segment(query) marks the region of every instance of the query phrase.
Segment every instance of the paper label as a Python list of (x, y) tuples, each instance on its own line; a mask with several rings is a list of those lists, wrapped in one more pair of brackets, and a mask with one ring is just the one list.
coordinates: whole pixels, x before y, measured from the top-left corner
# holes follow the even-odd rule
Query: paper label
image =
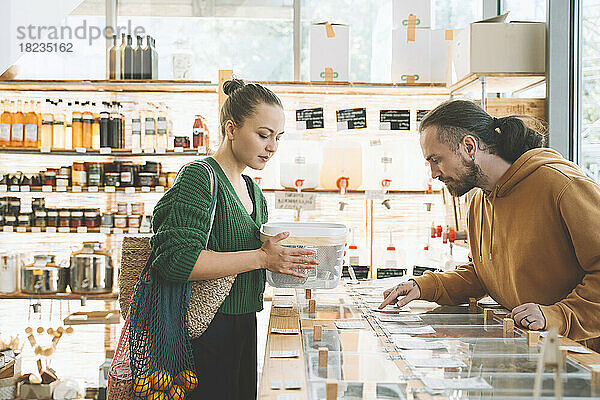
[(114, 228), (113, 233), (116, 234), (121, 234), (123, 233), (123, 229), (121, 228)]
[(38, 129), (37, 125), (33, 124), (28, 124), (26, 125), (25, 126), (25, 140), (28, 141), (37, 142), (38, 136)]
[(46, 228), (45, 232), (48, 233), (55, 233), (57, 232), (57, 228), (55, 227), (46, 227)]
[(135, 188), (133, 187), (126, 187), (125, 189), (125, 193), (130, 194), (135, 193)]
[(380, 190), (365, 190), (365, 198), (368, 200), (383, 200), (384, 198), (383, 192)]
[(70, 228), (68, 227), (58, 227), (58, 232), (61, 233), (68, 233), (70, 232)]
[(387, 328), (391, 334), (398, 334), (419, 335), (432, 334), (436, 333), (435, 329), (432, 326), (428, 325), (427, 326), (417, 327), (404, 326), (392, 327)]
[(56, 192), (65, 192), (67, 191), (67, 187), (65, 186), (56, 186)]
[(46, 185), (42, 186), (42, 192), (52, 192), (53, 187), (49, 185)]
[(88, 192), (98, 192), (98, 186), (88, 186), (87, 189)]
[(31, 230), (32, 233), (41, 233), (41, 228), (39, 227), (32, 227)]
[(8, 185), (3, 185), (5, 184), (1, 185), (0, 186), (0, 192), (7, 192), (8, 187), (6, 186)]
[(314, 210), (316, 207), (316, 193), (302, 193), (294, 192), (280, 191), (275, 193), (275, 209), (291, 209)]
[(376, 317), (382, 322), (422, 322), (422, 319), (417, 315), (389, 315), (383, 314)]
[(487, 383), (482, 377), (458, 378), (460, 379), (425, 377), (421, 378), (426, 387), (435, 390), (450, 390), (448, 389), (457, 390), (491, 390), (494, 388)]
[(111, 228), (107, 227), (101, 227), (100, 229), (100, 233), (105, 234), (110, 234), (111, 232)]
[(40, 148), (40, 152), (43, 153), (50, 153), (51, 151), (51, 147), (49, 146), (43, 146)]
[(133, 154), (140, 154), (142, 153), (142, 149), (138, 147), (134, 148), (133, 147), (131, 151), (132, 153)]
[(362, 329), (367, 328), (362, 320), (337, 320), (336, 319), (335, 324), (338, 329)]
[(109, 147), (104, 147), (100, 148), (100, 154), (111, 154), (111, 148)]
[(294, 390), (301, 389), (302, 387), (302, 381), (298, 380), (285, 380), (284, 383), (284, 388), (287, 390)]
[(25, 233), (27, 232), (27, 228), (25, 227), (17, 227), (16, 230), (18, 233)]
[(271, 350), (270, 353), (270, 358), (292, 358), (299, 357), (300, 354), (298, 350)]
[(568, 346), (564, 345), (566, 346), (560, 346), (560, 350), (565, 350), (569, 352), (577, 353), (582, 354), (590, 354), (593, 352), (592, 351), (582, 346)]
[(77, 227), (77, 233), (87, 233), (87, 227), (83, 226), (79, 227)]
[(30, 186), (28, 185), (23, 185), (21, 186), (20, 187), (20, 191), (23, 192), (30, 192)]
[(395, 346), (401, 349), (410, 350), (439, 350), (447, 348), (446, 344), (442, 341), (430, 341), (414, 339), (394, 338), (394, 342)]
[(157, 148), (156, 150), (156, 154), (166, 154), (166, 149), (164, 148)]
[(10, 141), (10, 131), (11, 127), (10, 124), (0, 124), (0, 140), (6, 141), (6, 142)]
[(151, 191), (151, 188), (147, 186), (143, 186), (141, 189), (142, 192), (147, 193)]
[(72, 186), (71, 190), (73, 191), (71, 192), (82, 192), (82, 187), (80, 186)]
[(139, 228), (129, 228), (128, 233), (131, 234), (138, 234), (139, 232)]
[(160, 193), (164, 193), (165, 189), (164, 186), (156, 186), (155, 188), (155, 192)]
[(175, 153), (182, 153), (184, 152), (184, 148), (182, 147), (175, 147), (174, 150)]
[(105, 186), (104, 188), (104, 192), (109, 193), (114, 193), (115, 191), (115, 186)]
[(143, 151), (145, 153), (154, 153), (154, 149), (152, 148), (144, 148)]
[(285, 334), (299, 334), (299, 330), (294, 328), (284, 329), (286, 328), (272, 328), (271, 331), (271, 333)]
[(11, 185), (10, 187), (10, 191), (12, 192), (16, 192), (20, 191), (20, 189), (19, 185)]
[(81, 153), (86, 153), (86, 148), (82, 147), (76, 147), (75, 150), (76, 152)]
[(3, 232), (9, 233), (13, 232), (13, 226), (3, 226)]
[(23, 124), (12, 124), (12, 136), (13, 140), (15, 140), (19, 142), (23, 142), (24, 136), (24, 128)]

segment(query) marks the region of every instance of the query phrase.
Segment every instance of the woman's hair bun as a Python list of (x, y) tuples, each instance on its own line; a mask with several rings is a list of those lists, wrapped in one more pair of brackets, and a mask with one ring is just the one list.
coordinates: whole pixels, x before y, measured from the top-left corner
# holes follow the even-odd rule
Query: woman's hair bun
[(235, 91), (245, 86), (245, 82), (243, 80), (234, 78), (229, 80), (228, 80), (223, 83), (223, 90), (225, 94), (229, 96), (230, 95)]

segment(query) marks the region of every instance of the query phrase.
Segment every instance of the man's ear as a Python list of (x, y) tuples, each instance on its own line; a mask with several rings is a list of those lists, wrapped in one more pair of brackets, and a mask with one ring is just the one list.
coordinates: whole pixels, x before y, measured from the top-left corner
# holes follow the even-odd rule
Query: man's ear
[(478, 150), (478, 144), (477, 140), (474, 136), (470, 135), (466, 135), (462, 140), (461, 144), (466, 154), (466, 156), (474, 161)]
[(230, 140), (234, 140), (235, 123), (231, 120), (227, 120), (225, 124), (225, 133), (226, 137)]

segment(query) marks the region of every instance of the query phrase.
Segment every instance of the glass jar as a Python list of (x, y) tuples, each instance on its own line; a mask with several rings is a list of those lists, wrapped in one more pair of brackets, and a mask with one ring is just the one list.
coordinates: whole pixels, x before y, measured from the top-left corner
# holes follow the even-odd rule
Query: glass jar
[(104, 166), (104, 186), (120, 186), (120, 162), (115, 162), (113, 163), (106, 163)]
[(58, 187), (65, 187), (69, 186), (69, 176), (67, 175), (57, 175), (55, 180), (57, 188)]
[(120, 185), (127, 187), (134, 186), (135, 182), (137, 168), (133, 163), (127, 162), (123, 162), (120, 167)]
[(172, 187), (175, 181), (177, 174), (176, 172), (168, 172), (167, 175), (167, 186), (168, 188)]
[(49, 168), (44, 172), (44, 185), (49, 186), (56, 186), (56, 177), (58, 170), (59, 169), (55, 169)]
[(150, 186), (148, 187), (156, 186), (158, 183), (158, 177), (156, 174), (152, 173), (139, 173), (138, 176), (139, 182), (139, 186)]
[(51, 210), (53, 211), (47, 211), (47, 227), (58, 227), (59, 223), (59, 212), (55, 210)]
[(31, 227), (31, 214), (20, 214), (18, 217), (18, 226), (27, 228)]
[(166, 187), (167, 185), (167, 179), (168, 181), (167, 173), (161, 173), (159, 176), (158, 181), (158, 185), (161, 186)]
[(100, 224), (99, 213), (97, 210), (87, 210), (84, 212), (85, 226), (88, 228), (98, 228)]
[(7, 214), (6, 216), (5, 214), (5, 219), (4, 224), (7, 226), (11, 226), (16, 227), (17, 225), (17, 216), (15, 215)]
[(0, 214), (0, 226), (4, 226), (5, 224), (5, 216), (4, 214)]
[(31, 175), (31, 186), (42, 186), (44, 182), (43, 175), (42, 173), (35, 173)]
[(35, 211), (34, 214), (34, 221), (33, 226), (40, 228), (46, 228), (47, 224), (47, 215), (46, 211)]
[(71, 178), (73, 187), (74, 186), (85, 186), (86, 184), (86, 175), (85, 164), (82, 162), (74, 162), (72, 168)]
[(72, 228), (76, 228), (84, 226), (84, 213), (81, 211), (72, 211), (70, 214), (70, 227)]
[(101, 222), (101, 226), (110, 228), (114, 227), (114, 214), (110, 213), (106, 213), (102, 214)]
[(33, 198), (32, 201), (32, 209), (34, 212), (37, 211), (41, 211), (45, 210), (45, 198), (41, 197), (43, 198)]
[(0, 215), (6, 213), (8, 209), (8, 197), (0, 197)]
[(114, 218), (114, 227), (117, 228), (126, 228), (128, 219), (126, 215), (115, 215)]
[(143, 215), (144, 213), (144, 204), (143, 202), (139, 202), (137, 203), (132, 203), (131, 206), (131, 213), (134, 215)]
[(101, 186), (102, 182), (102, 175), (103, 169), (101, 163), (97, 163), (85, 162), (85, 170), (87, 182), (87, 186)]
[(10, 214), (18, 214), (20, 213), (21, 205), (20, 198), (16, 197), (8, 197), (8, 204), (7, 213)]
[(58, 174), (59, 175), (67, 176), (70, 177), (71, 173), (71, 167), (69, 166), (62, 166), (64, 167), (60, 167)]
[(68, 210), (60, 210), (59, 213), (59, 227), (70, 227), (71, 212)]
[(128, 213), (128, 204), (125, 202), (119, 202), (117, 205), (117, 211), (118, 215), (127, 215)]
[(140, 226), (140, 216), (136, 215), (132, 215), (128, 217), (128, 226), (131, 228), (139, 228)]

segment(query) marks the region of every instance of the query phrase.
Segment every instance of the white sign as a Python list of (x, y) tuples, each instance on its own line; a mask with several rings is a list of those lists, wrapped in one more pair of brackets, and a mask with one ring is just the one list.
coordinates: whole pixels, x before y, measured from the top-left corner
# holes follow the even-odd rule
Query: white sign
[(111, 148), (109, 147), (104, 147), (100, 148), (100, 154), (111, 154)]
[(307, 193), (289, 192), (284, 191), (280, 192), (275, 192), (275, 209), (293, 209), (314, 210), (316, 207), (316, 193)]
[(80, 186), (72, 186), (72, 192), (82, 192), (82, 187)]
[(52, 192), (52, 186), (50, 185), (46, 185), (42, 186), (42, 192)]
[(87, 191), (90, 192), (98, 192), (98, 186), (88, 186)]
[(105, 186), (104, 188), (104, 192), (109, 193), (114, 193), (115, 191), (115, 186)]
[(133, 187), (126, 187), (125, 189), (125, 193), (130, 194), (135, 193), (135, 188)]

